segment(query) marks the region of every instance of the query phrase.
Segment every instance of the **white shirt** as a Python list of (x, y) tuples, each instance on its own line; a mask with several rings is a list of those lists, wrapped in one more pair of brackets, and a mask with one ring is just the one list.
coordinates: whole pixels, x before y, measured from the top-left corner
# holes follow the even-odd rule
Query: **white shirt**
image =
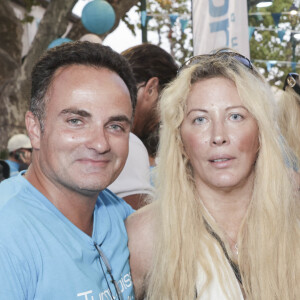
[(107, 187), (109, 189), (118, 196), (122, 198), (126, 196), (137, 194), (147, 194), (153, 196), (154, 192), (154, 189), (150, 182), (150, 167), (148, 153), (146, 148), (142, 142), (137, 136), (130, 132), (129, 141), (129, 151), (127, 160), (125, 165), (122, 171), (116, 180), (112, 184)]

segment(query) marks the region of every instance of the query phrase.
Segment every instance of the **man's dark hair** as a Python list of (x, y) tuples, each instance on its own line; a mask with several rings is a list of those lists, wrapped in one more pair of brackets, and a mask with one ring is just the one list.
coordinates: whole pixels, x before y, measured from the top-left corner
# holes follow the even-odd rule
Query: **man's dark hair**
[[(151, 78), (156, 76), (159, 80), (159, 89), (160, 91), (170, 82), (176, 77), (177, 73), (178, 67), (173, 57), (168, 52), (156, 45), (150, 44), (142, 44), (129, 48), (121, 53), (129, 62), (133, 71), (134, 76), (137, 83), (147, 82)], [(159, 138), (159, 124), (157, 114), (157, 109), (153, 107), (153, 109), (146, 118), (147, 120), (144, 125), (142, 132), (139, 136), (147, 149), (149, 155), (153, 157), (156, 155)], [(134, 127), (133, 132), (135, 133)]]
[(126, 50), (121, 53), (129, 62), (133, 71), (134, 76), (137, 83), (146, 82), (153, 77), (157, 77), (159, 80), (159, 84), (161, 89), (175, 77), (177, 73), (178, 67), (175, 61), (171, 55), (163, 49), (156, 45), (150, 44), (142, 44), (133, 47)]
[(118, 74), (126, 84), (130, 94), (133, 111), (136, 103), (136, 83), (131, 68), (126, 59), (109, 47), (96, 43), (77, 41), (75, 42), (66, 43), (48, 50), (39, 60), (34, 67), (32, 73), (31, 101), (30, 106), (30, 110), (38, 119), (43, 130), (45, 114), (46, 94), (52, 82), (54, 74), (60, 67), (74, 65), (83, 65), (101, 68), (106, 68)]

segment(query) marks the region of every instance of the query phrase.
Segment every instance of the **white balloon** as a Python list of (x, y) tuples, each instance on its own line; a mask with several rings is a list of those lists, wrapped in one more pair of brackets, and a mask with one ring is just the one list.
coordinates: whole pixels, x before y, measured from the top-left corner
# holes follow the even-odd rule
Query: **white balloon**
[(102, 44), (102, 39), (98, 36), (95, 34), (89, 33), (84, 35), (78, 40), (83, 41), (89, 41), (89, 42)]

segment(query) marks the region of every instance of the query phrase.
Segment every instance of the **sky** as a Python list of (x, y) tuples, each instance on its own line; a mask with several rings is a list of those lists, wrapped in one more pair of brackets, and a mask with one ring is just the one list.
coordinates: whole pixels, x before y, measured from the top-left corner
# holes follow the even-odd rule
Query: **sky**
[[(121, 21), (118, 27), (104, 39), (103, 44), (109, 46), (116, 51), (120, 53), (128, 48), (142, 43), (141, 31), (137, 29), (136, 36), (133, 35), (124, 22)], [(72, 11), (78, 15), (81, 15), (82, 8), (89, 2), (93, 0), (79, 0)], [(140, 18), (140, 14), (135, 12), (135, 8), (132, 8), (128, 14), (132, 22), (135, 23), (139, 22)], [(149, 40), (151, 43), (151, 33), (149, 36)]]

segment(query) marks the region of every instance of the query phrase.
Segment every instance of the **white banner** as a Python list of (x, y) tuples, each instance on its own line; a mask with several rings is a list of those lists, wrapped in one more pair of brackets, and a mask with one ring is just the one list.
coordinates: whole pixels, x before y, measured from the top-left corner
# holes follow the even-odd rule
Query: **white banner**
[(223, 47), (228, 47), (234, 49), (245, 56), (250, 58), (249, 44), (248, 21), (247, 0), (193, 0), (193, 33), (194, 55), (207, 54), (216, 49)]

